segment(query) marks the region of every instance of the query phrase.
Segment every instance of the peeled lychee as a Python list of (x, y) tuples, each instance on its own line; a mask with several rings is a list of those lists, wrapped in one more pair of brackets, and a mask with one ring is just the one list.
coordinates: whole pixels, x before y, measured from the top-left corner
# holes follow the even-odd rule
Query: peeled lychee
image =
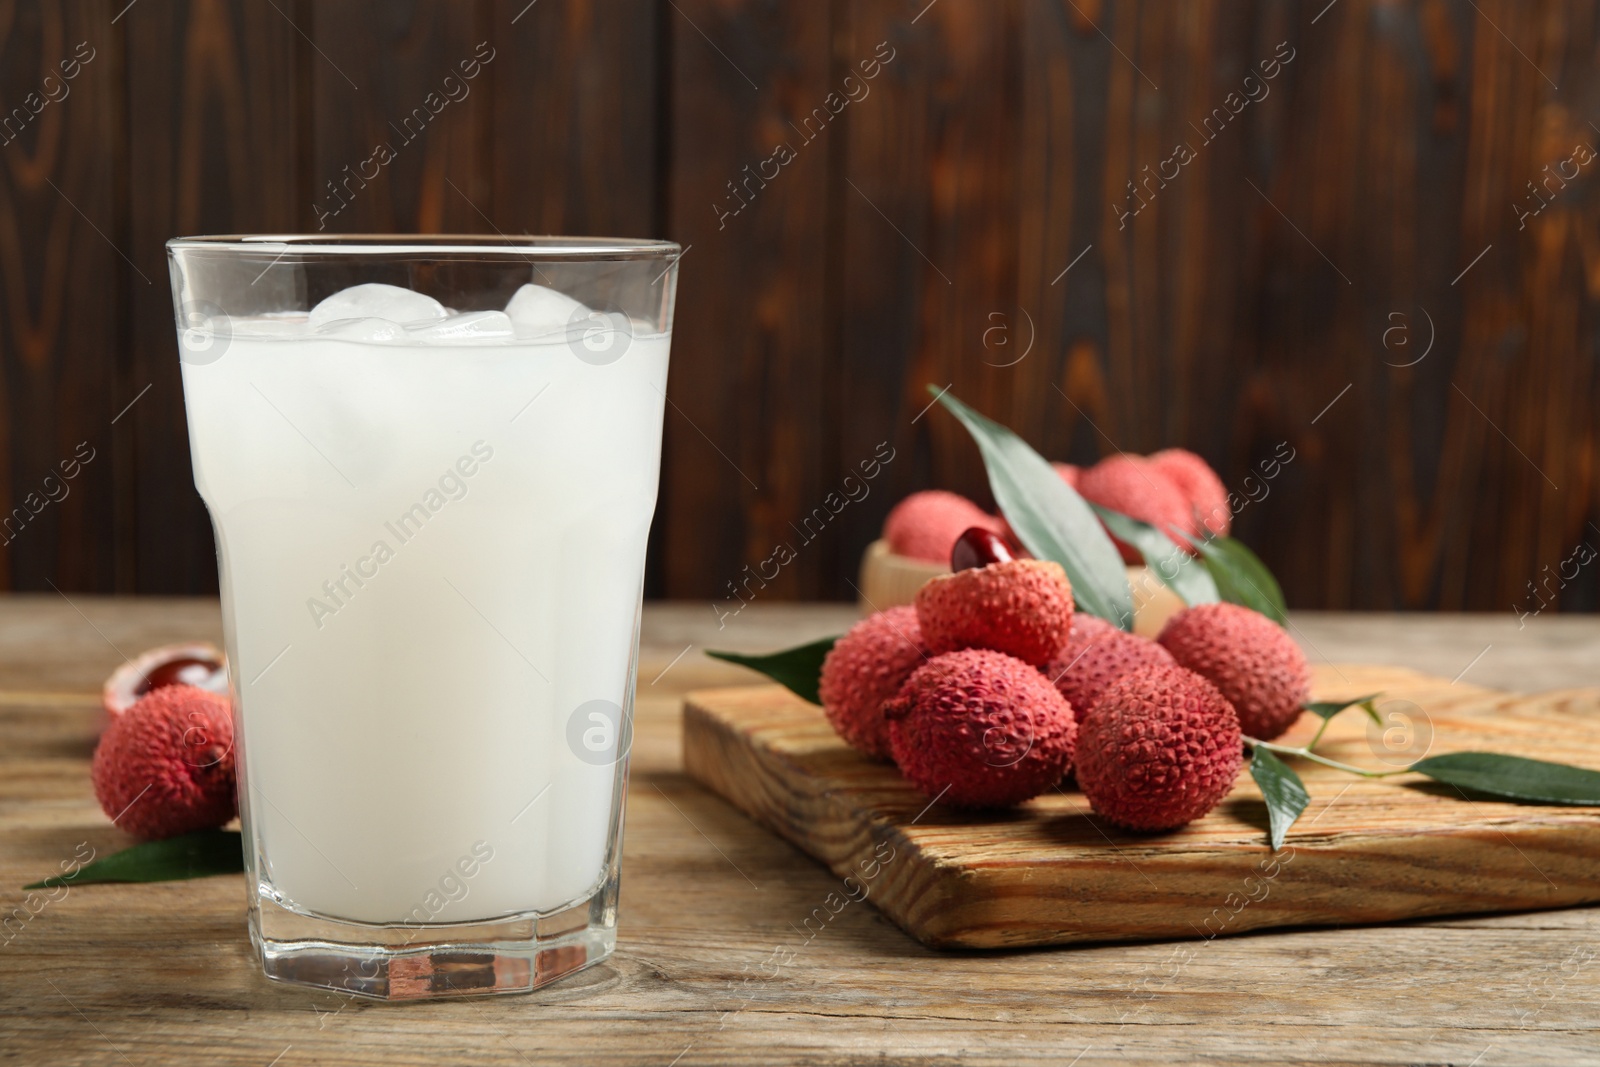
[[(1080, 474), (1078, 490), (1090, 502), (1150, 524), (1169, 536), (1173, 527), (1197, 535), (1200, 528), (1189, 502), (1175, 484), (1159, 469), (1141, 457), (1120, 454), (1108, 457)], [(1126, 563), (1139, 564), (1143, 556), (1132, 546), (1113, 538)]]
[(193, 685), (215, 693), (226, 694), (228, 690), (226, 657), (214, 646), (204, 641), (154, 647), (118, 667), (105, 682), (102, 691), (102, 704), (108, 715), (114, 717), (124, 712), (143, 696), (156, 689), (175, 684)]
[(1197, 454), (1181, 448), (1171, 448), (1154, 453), (1149, 458), (1150, 464), (1165, 474), (1186, 499), (1201, 525), (1213, 535), (1226, 536), (1231, 526), (1231, 514), (1227, 490), (1213, 469)]
[(887, 725), (881, 712), (884, 701), (894, 696), (912, 672), (926, 661), (915, 608), (908, 605), (891, 608), (858, 622), (837, 641), (823, 662), (818, 690), (827, 718), (839, 735), (852, 746), (872, 758), (890, 759)]
[(1174, 666), (1175, 662), (1167, 650), (1155, 642), (1125, 631), (1099, 618), (1077, 612), (1073, 617), (1069, 639), (1044, 669), (1045, 674), (1072, 706), (1079, 722), (1087, 715), (1100, 695), (1110, 684), (1131, 671), (1148, 666)]
[(91, 767), (93, 787), (101, 807), (120, 829), (144, 839), (163, 838), (222, 826), (237, 814), (232, 722), (228, 698), (193, 686), (180, 684), (155, 689), (110, 722), (95, 751)]
[(915, 607), (928, 650), (935, 655), (966, 648), (982, 648), (1006, 653), (1037, 667), (1046, 664), (1067, 639), (1073, 615), (1072, 588), (1062, 567), (1055, 562), (1028, 559), (1006, 561), (958, 571), (929, 580), (917, 593)]
[(1095, 812), (1109, 822), (1129, 830), (1157, 831), (1177, 828), (1211, 811), (1230, 791), (1243, 763), (1241, 729), (1233, 708), (1218, 690), (1202, 677), (1176, 666), (1153, 666), (1131, 671), (1105, 689), (1091, 714), (1079, 723), (1076, 781)]
[(1236, 604), (1216, 603), (1192, 606), (1171, 618), (1157, 638), (1179, 664), (1205, 677), (1235, 706), (1243, 733), (1264, 741), (1278, 737), (1297, 719), (1310, 695), (1310, 670), (1303, 653), (1283, 629), (1262, 614)]
[(999, 533), (1005, 529), (1002, 520), (985, 512), (973, 502), (958, 494), (941, 490), (929, 490), (914, 493), (902, 500), (891, 511), (884, 522), (883, 535), (894, 554), (943, 564), (948, 563), (955, 540), (970, 527), (982, 527)]
[(956, 807), (1002, 807), (1020, 803), (1057, 785), (1071, 764), (1077, 727), (1071, 707), (1036, 669), (1004, 653), (974, 649), (937, 656), (913, 672), (897, 696), (884, 705), (893, 757), (907, 779), (924, 794)]

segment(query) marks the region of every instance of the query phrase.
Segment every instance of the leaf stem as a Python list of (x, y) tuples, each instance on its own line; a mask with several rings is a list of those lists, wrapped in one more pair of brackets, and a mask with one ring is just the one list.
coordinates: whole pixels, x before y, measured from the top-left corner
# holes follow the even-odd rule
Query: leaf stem
[[(1278, 754), (1302, 757), (1329, 767), (1368, 778), (1383, 778), (1405, 773), (1410, 768), (1404, 768), (1385, 771), (1372, 771), (1321, 756), (1310, 750), (1312, 746), (1300, 747), (1281, 745), (1256, 739), (1247, 736), (1243, 739), (1248, 744), (1259, 747)], [(1322, 736), (1320, 728), (1316, 737)]]
[(1331, 716), (1323, 719), (1318, 729), (1311, 740), (1306, 744), (1305, 749), (1308, 753), (1313, 749), (1320, 740), (1327, 729), (1329, 724), (1332, 720)]

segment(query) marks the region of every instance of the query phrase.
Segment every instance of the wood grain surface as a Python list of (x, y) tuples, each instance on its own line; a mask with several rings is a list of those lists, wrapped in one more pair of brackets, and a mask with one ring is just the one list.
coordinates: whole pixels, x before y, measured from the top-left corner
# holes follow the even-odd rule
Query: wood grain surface
[[(1180, 830), (1155, 835), (1122, 833), (1094, 816), (1084, 795), (1070, 782), (1012, 811), (968, 813), (941, 805), (908, 784), (892, 766), (862, 758), (839, 739), (817, 708), (778, 685), (697, 691), (686, 697), (683, 764), (691, 777), (828, 866), (853, 894), (871, 902), (917, 939), (935, 948), (1012, 948), (1086, 942), (1228, 936), (1272, 926), (1338, 925), (1440, 915), (1554, 908), (1600, 900), (1600, 809), (1496, 803), (1430, 782), (1362, 779), (1316, 764), (1296, 765), (1313, 800), (1279, 851), (1266, 845), (1267, 807), (1247, 772), (1213, 813)], [(1520, 697), (1393, 668), (1341, 664), (1319, 669), (1313, 699), (1339, 700), (1380, 693), (1381, 729), (1355, 711), (1336, 718), (1317, 750), (1330, 758), (1382, 770), (1402, 766), (1431, 752), (1494, 751), (1600, 768), (1600, 688)], [(1287, 745), (1307, 742), (1321, 721), (1308, 713), (1282, 739)]]
[[(216, 561), (210, 520), (190, 478), (183, 477), (188, 449), (164, 242), (177, 235), (236, 231), (247, 217), (256, 231), (295, 231), (303, 226), (297, 195), (299, 140), (294, 120), (306, 89), (296, 81), (296, 31), (268, 5), (235, 3), (167, 3), (123, 20), (128, 114), (139, 117), (126, 145), (129, 188), (138, 190), (138, 209), (128, 216), (129, 254), (139, 269), (128, 281), (130, 328), (123, 404), (140, 397), (118, 425), (128, 424), (131, 446), (117, 453), (128, 490), (120, 517), (131, 537), (119, 538), (118, 590), (204, 591), (216, 587)], [(137, 551), (139, 546), (160, 546), (160, 551)]]
[(122, 377), (122, 293), (138, 273), (122, 251), (116, 148), (120, 134), (116, 120), (118, 59), (107, 4), (81, 3), (0, 6), (0, 274), (0, 554), (0, 587), (48, 588), (48, 580), (73, 588), (112, 590), (121, 544), (131, 543), (126, 527), (118, 523), (120, 499), (132, 486), (117, 458), (133, 427), (112, 421), (132, 395)]
[[(627, 822), (618, 951), (609, 963), (532, 996), (394, 1006), (274, 985), (260, 977), (244, 929), (244, 889), (237, 876), (151, 886), (84, 886), (45, 906), (0, 946), (0, 1062), (28, 1065), (211, 1063), (247, 1067), (396, 1063), (707, 1065), (816, 1063), (1089, 1064), (1251, 1063), (1561, 1065), (1600, 1063), (1600, 907), (1556, 911), (1024, 952), (937, 952), (921, 946), (868, 905), (851, 903), (813, 935), (803, 924), (842, 884), (837, 876), (691, 781), (681, 769), (681, 699), (687, 690), (755, 681), (752, 674), (702, 657), (706, 647), (757, 652), (840, 632), (854, 617), (853, 608), (754, 604), (721, 628), (707, 603), (646, 607)], [(105, 853), (128, 844), (96, 807), (88, 783), (99, 682), (123, 657), (160, 642), (221, 635), (214, 601), (126, 600), (53, 595), (0, 598), (0, 900), (7, 914), (27, 903), (20, 886), (53, 869), (81, 843)], [(1576, 618), (1451, 617), (1296, 615), (1295, 632), (1316, 659), (1388, 661), (1511, 690), (1595, 684), (1600, 623)]]
[[(70, 89), (0, 144), (0, 516), (12, 513), (81, 440), (100, 450), (69, 495), (0, 543), (0, 589), (201, 593), (215, 589), (209, 526), (191, 481), (160, 244), (175, 233), (330, 229), (668, 236), (685, 244), (650, 594), (718, 598), (787, 542), (797, 557), (767, 582), (771, 596), (851, 600), (855, 563), (897, 498), (932, 485), (988, 498), (976, 450), (944, 412), (922, 413), (932, 381), (1013, 426), (1049, 456), (1078, 462), (1181, 443), (1204, 454), (1246, 504), (1237, 523), (1301, 608), (1596, 609), (1600, 568), (1569, 562), (1582, 544), (1600, 548), (1595, 339), (1600, 188), (1588, 163), (1570, 181), (1549, 175), (1580, 143), (1600, 148), (1597, 0), (838, 0), (274, 0), (7, 1), (0, 4), (0, 116), (12, 115), (81, 42), (96, 51)], [(317, 207), (483, 43), (496, 58), (335, 215)], [(871, 483), (845, 483), (883, 443), (894, 457)], [(1162, 166), (1181, 143), (1194, 157), (1176, 169)], [(1261, 464), (1290, 453), (1295, 458), (1266, 479)]]

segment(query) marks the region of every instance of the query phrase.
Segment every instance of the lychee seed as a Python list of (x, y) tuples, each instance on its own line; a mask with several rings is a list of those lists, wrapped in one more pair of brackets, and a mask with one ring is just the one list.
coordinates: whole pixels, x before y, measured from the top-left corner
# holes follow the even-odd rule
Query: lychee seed
[(1009, 546), (1001, 535), (986, 527), (971, 527), (962, 533), (953, 546), (951, 554), (951, 567), (953, 571), (980, 568), (989, 564), (1008, 561), (1015, 558)]

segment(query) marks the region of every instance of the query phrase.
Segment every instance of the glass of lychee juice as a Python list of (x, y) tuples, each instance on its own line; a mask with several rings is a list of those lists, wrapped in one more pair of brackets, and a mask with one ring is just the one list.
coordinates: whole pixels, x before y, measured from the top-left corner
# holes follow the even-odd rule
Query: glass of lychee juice
[(678, 247), (666, 242), (541, 237), (187, 237), (168, 243), (194, 479), (214, 526), (235, 728), (251, 934), (269, 978), (390, 999), (528, 991), (604, 959), (614, 947), (621, 833), (646, 544), (656, 498)]

